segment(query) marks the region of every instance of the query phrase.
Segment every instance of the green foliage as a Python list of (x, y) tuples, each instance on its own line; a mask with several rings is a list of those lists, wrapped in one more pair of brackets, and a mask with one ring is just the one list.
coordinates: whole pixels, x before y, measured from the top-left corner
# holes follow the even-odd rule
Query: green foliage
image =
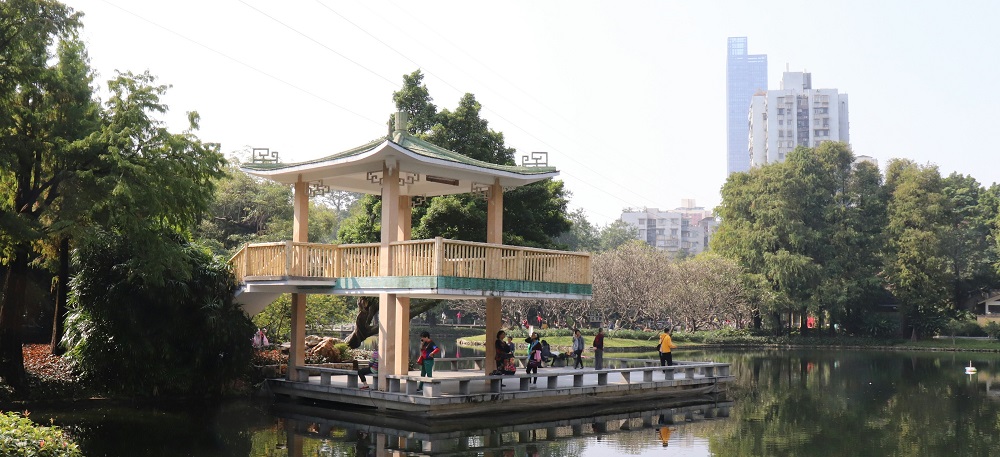
[(196, 234), (199, 238), (215, 240), (221, 245), (220, 251), (229, 251), (247, 242), (262, 241), (258, 237), (268, 232), (268, 228), (277, 221), (292, 219), (291, 190), (289, 186), (269, 181), (256, 179), (240, 171), (237, 164), (231, 163), (226, 169), (226, 173), (215, 180), (215, 192), (208, 212), (213, 217), (205, 218), (199, 225)]
[(990, 338), (1000, 340), (1000, 323), (993, 321), (989, 321), (984, 328), (985, 332)]
[(863, 315), (860, 329), (862, 335), (874, 338), (888, 338), (896, 335), (900, 331), (898, 321), (883, 314), (875, 313), (872, 313)]
[[(202, 216), (212, 191), (212, 180), (220, 175), (224, 161), (215, 144), (201, 142), (193, 133), (197, 128), (198, 114), (189, 112), (190, 129), (180, 133), (170, 133), (156, 117), (167, 111), (160, 99), (167, 89), (148, 74), (121, 73), (108, 83), (108, 99), (102, 106), (95, 94), (84, 45), (74, 34), (79, 17), (60, 3), (42, 0), (17, 0), (0, 3), (0, 102), (4, 114), (0, 120), (0, 201), (0, 261), (9, 268), (0, 305), (0, 374), (19, 387), (24, 381), (21, 328), (25, 301), (26, 279), (37, 258), (56, 251), (45, 247), (57, 240), (86, 237), (96, 226), (124, 233), (138, 245), (147, 245), (151, 259), (159, 252), (159, 229), (182, 233)], [(167, 256), (150, 265), (149, 278), (177, 266), (174, 258)]]
[[(307, 298), (306, 313), (306, 327), (313, 327), (352, 322), (356, 308), (354, 301), (343, 296), (319, 294), (308, 294)], [(268, 337), (273, 345), (290, 340), (291, 299), (289, 294), (284, 294), (252, 318), (254, 325), (267, 330)]]
[(90, 239), (77, 250), (76, 256), (80, 269), (72, 284), (72, 308), (65, 341), (71, 350), (66, 354), (79, 364), (87, 379), (110, 389), (141, 396), (217, 394), (233, 381), (244, 376), (252, 354), (250, 342), (254, 329), (250, 320), (239, 306), (233, 303), (233, 278), (224, 259), (216, 257), (168, 232), (161, 232), (162, 241), (158, 247), (176, 260), (176, 268), (158, 271), (155, 276), (150, 273), (148, 251), (149, 246), (117, 234), (105, 232)]
[(586, 214), (583, 208), (579, 208), (569, 214), (568, 218), (570, 222), (570, 229), (556, 238), (556, 242), (564, 246), (569, 250), (574, 251), (597, 252), (600, 248), (600, 233), (599, 229), (588, 221)]
[(945, 334), (948, 336), (955, 336), (976, 337), (987, 336), (987, 334), (982, 326), (979, 325), (974, 316), (968, 315), (964, 315), (957, 318), (948, 319), (944, 327)]
[(944, 242), (945, 238), (952, 235), (946, 233), (947, 199), (943, 192), (943, 183), (937, 168), (933, 166), (921, 166), (907, 160), (894, 160), (889, 163), (886, 173), (886, 187), (891, 197), (888, 207), (888, 243), (886, 251), (885, 277), (895, 296), (900, 300), (907, 327), (912, 329), (913, 337), (936, 334), (946, 323), (950, 295), (948, 264)]
[(79, 448), (60, 428), (53, 426), (43, 426), (35, 425), (30, 419), (15, 412), (0, 413), (0, 456), (47, 457), (77, 457), (83, 455)]
[(638, 239), (638, 229), (635, 227), (621, 220), (616, 220), (601, 229), (599, 237), (599, 251), (611, 251), (633, 240)]

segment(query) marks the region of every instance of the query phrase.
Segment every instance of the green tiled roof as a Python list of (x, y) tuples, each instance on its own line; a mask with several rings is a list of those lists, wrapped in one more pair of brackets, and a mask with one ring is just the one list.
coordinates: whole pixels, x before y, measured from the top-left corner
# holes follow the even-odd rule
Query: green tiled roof
[[(400, 146), (417, 155), (430, 158), (483, 168), (525, 175), (552, 173), (557, 171), (555, 167), (531, 167), (508, 165), (499, 165), (474, 159), (404, 133), (399, 137), (398, 141), (388, 140)], [(276, 170), (337, 160), (363, 154), (373, 149), (387, 139), (383, 137), (376, 139), (365, 144), (339, 153), (317, 159), (295, 163), (246, 163), (241, 166), (246, 169), (263, 171)]]

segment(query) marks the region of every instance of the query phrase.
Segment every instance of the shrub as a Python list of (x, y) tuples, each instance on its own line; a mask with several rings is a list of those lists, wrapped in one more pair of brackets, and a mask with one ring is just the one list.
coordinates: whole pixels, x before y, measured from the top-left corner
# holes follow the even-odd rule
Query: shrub
[(984, 330), (988, 336), (994, 339), (1000, 339), (1000, 325), (995, 321), (991, 321), (985, 325)]
[(0, 414), (0, 456), (53, 457), (75, 457), (83, 455), (76, 444), (69, 440), (60, 428), (35, 425), (30, 419), (13, 412)]
[(895, 321), (887, 317), (875, 314), (877, 315), (865, 315), (862, 320), (862, 328), (866, 336), (877, 338), (889, 338), (895, 335), (898, 331), (898, 327)]
[(352, 360), (351, 349), (347, 343), (339, 343), (334, 346), (337, 351), (337, 362), (346, 362)]
[[(217, 395), (233, 382), (248, 374), (253, 349), (250, 343), (255, 328), (243, 310), (233, 302), (233, 277), (225, 261), (173, 234), (164, 233), (161, 246), (148, 246), (120, 234), (107, 232), (100, 234), (78, 248), (76, 254), (80, 269), (72, 284), (71, 309), (64, 341), (70, 348), (67, 355), (75, 361), (91, 384), (134, 395)], [(155, 248), (170, 268), (156, 269), (146, 251)]]

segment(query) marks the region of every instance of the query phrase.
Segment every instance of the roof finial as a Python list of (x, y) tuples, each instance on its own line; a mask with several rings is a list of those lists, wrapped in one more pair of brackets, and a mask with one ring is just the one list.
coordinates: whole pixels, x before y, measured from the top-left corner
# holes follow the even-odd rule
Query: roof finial
[(402, 137), (406, 134), (408, 127), (408, 114), (404, 111), (398, 111), (395, 115), (395, 128), (393, 132), (392, 138), (394, 142), (399, 143), (402, 139)]

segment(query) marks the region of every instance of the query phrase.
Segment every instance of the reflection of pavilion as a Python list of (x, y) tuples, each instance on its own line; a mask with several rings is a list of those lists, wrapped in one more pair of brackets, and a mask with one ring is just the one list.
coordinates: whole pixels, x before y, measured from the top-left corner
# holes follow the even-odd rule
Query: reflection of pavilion
[(728, 417), (733, 401), (706, 396), (679, 400), (631, 404), (639, 410), (630, 410), (628, 404), (606, 409), (585, 408), (557, 409), (538, 408), (522, 414), (486, 415), (473, 421), (465, 420), (415, 421), (411, 418), (380, 415), (351, 410), (332, 411), (325, 408), (278, 403), (274, 405), (271, 413), (284, 419), (287, 435), (288, 457), (301, 457), (304, 439), (355, 441), (360, 431), (371, 438), (366, 444), (377, 450), (376, 455), (405, 455), (410, 452), (425, 455), (504, 455), (510, 452), (524, 456), (526, 448), (535, 444), (597, 435), (601, 436), (686, 421), (711, 420)]

